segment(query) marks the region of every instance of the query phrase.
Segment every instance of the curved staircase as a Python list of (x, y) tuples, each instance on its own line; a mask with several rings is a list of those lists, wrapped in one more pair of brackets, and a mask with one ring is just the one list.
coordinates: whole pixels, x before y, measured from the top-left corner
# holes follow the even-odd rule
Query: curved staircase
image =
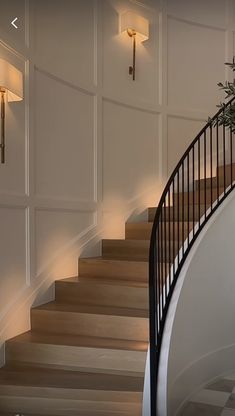
[[(156, 208), (150, 207), (148, 211), (148, 222), (126, 223), (124, 240), (102, 240), (102, 257), (92, 258), (80, 258), (79, 263), (79, 276), (55, 281), (55, 301), (31, 309), (31, 330), (6, 342), (6, 364), (0, 371), (0, 415), (60, 415), (67, 416), (76, 415), (80, 416), (117, 415), (136, 416), (141, 415), (146, 354), (148, 345), (148, 260), (149, 244)], [(193, 224), (193, 206), (188, 211), (189, 218), (179, 222), (180, 246), (188, 233), (188, 223), (191, 231)], [(167, 221), (166, 226), (167, 244), (172, 246), (173, 227), (171, 206), (166, 208)], [(197, 221), (205, 208), (204, 204), (194, 206), (194, 217)], [(164, 258), (162, 264), (167, 275), (170, 265), (169, 258)], [(204, 194), (205, 182), (202, 178), (200, 186)], [(181, 217), (183, 207), (181, 203), (178, 211)], [(223, 181), (223, 174), (219, 170), (218, 177)], [(214, 190), (218, 179), (214, 178)], [(174, 235), (177, 241), (177, 229)], [(211, 194), (207, 192), (208, 201)]]

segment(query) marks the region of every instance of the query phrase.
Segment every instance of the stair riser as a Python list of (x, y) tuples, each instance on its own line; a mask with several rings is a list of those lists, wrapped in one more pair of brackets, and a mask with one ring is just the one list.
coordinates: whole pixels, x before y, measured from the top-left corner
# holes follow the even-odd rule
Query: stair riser
[(43, 366), (50, 365), (56, 367), (57, 365), (61, 369), (66, 369), (81, 370), (89, 372), (113, 373), (118, 372), (119, 374), (128, 375), (132, 373), (139, 373), (144, 374), (146, 351), (137, 351), (119, 350), (99, 348), (92, 348), (54, 345), (50, 344), (26, 343), (17, 343), (9, 341), (6, 345), (6, 359), (8, 363), (15, 362), (22, 362), (30, 364)]
[(60, 281), (56, 281), (56, 300), (60, 302), (78, 304), (85, 304), (109, 306), (126, 307), (130, 308), (147, 309), (148, 307), (148, 292), (147, 288), (142, 288), (126, 286), (120, 286), (113, 284), (90, 284), (68, 283)]
[[(103, 249), (103, 255), (107, 258), (114, 258), (117, 256), (120, 260), (121, 258), (126, 259), (136, 260), (136, 259), (148, 261), (149, 255), (149, 249), (145, 247), (141, 248), (131, 244), (127, 245), (124, 240), (120, 240), (120, 242), (116, 239), (113, 243), (113, 240), (104, 240)], [(160, 247), (160, 252), (159, 257), (161, 262), (173, 262), (174, 257), (177, 253), (177, 243), (175, 240), (175, 253), (173, 253), (173, 242), (170, 243), (168, 242), (162, 246), (163, 248)]]
[[(140, 226), (139, 227), (137, 222), (136, 224), (131, 223), (127, 223), (126, 226), (126, 232), (125, 237), (126, 239), (137, 240), (150, 240), (151, 235), (152, 227), (144, 226), (146, 227)], [(169, 239), (173, 240), (173, 236), (176, 241), (179, 233), (179, 236), (181, 241), (184, 234), (184, 239), (187, 237), (188, 233), (188, 224), (186, 221), (185, 224), (179, 223), (179, 232), (178, 229), (178, 224), (175, 224), (174, 228), (172, 223), (166, 222), (166, 224), (162, 225), (163, 233), (164, 238)], [(190, 232), (193, 227), (193, 223), (190, 222), (189, 227)], [(161, 231), (161, 226), (160, 229)]]
[[(227, 184), (229, 184), (231, 183), (231, 179), (234, 180), (235, 180), (235, 164), (233, 164), (231, 170), (231, 165), (226, 165), (225, 168), (225, 179)], [(222, 182), (223, 184), (224, 174), (224, 166), (219, 166), (217, 169), (217, 177), (218, 175), (221, 180), (222, 178)]]
[[(201, 179), (200, 182), (200, 190), (208, 189), (215, 188), (213, 189), (228, 187), (235, 178), (235, 176), (234, 174), (231, 181), (231, 172), (229, 171), (228, 170), (225, 174), (225, 182), (224, 179), (224, 172), (220, 172), (222, 173), (218, 176), (212, 178), (212, 180), (211, 182), (211, 178)], [(195, 189), (198, 190), (199, 188), (199, 181), (196, 181), (196, 184)]]
[(23, 414), (28, 413), (32, 414), (33, 409), (37, 410), (40, 409), (40, 415), (50, 416), (48, 415), (59, 416), (79, 416), (77, 415), (86, 416), (115, 416), (117, 415), (134, 416), (132, 415), (141, 416), (141, 399), (139, 403), (122, 403), (103, 401), (87, 400), (87, 401), (55, 399), (50, 399), (38, 397), (34, 398), (28, 397), (14, 397), (14, 392), (12, 392), (13, 397), (9, 398), (0, 395), (0, 411), (12, 412), (14, 414)]
[(79, 259), (79, 275), (85, 277), (108, 278), (112, 278), (125, 279), (132, 279), (136, 281), (148, 282), (148, 262), (133, 262), (111, 261), (107, 262), (105, 261), (89, 262), (89, 259)]
[(119, 339), (146, 341), (148, 340), (148, 319), (144, 318), (128, 317), (124, 316), (102, 315), (94, 314), (65, 312), (41, 310), (35, 309), (31, 309), (31, 319), (32, 329), (42, 332), (70, 334), (71, 335), (79, 335)]
[(188, 205), (188, 202), (190, 205), (194, 204), (198, 204), (200, 201), (200, 204), (210, 204), (214, 202), (222, 193), (223, 195), (224, 188), (219, 188), (219, 190), (218, 190), (214, 188), (212, 190), (212, 196), (211, 193), (211, 189), (206, 189), (198, 191), (193, 192), (189, 192), (189, 195), (186, 191), (184, 194), (180, 193), (180, 195), (176, 194), (174, 199), (175, 203), (176, 207), (178, 203), (178, 200), (181, 205)]
[(148, 244), (144, 244), (141, 246), (129, 244), (122, 244), (124, 240), (119, 240), (122, 242), (118, 243), (113, 243), (112, 240), (104, 240), (102, 246), (102, 255), (106, 258), (110, 258), (110, 259), (114, 258), (128, 260), (133, 260), (148, 261), (149, 252), (149, 242), (147, 242)]
[[(193, 209), (193, 205), (189, 205), (189, 211), (188, 213), (188, 209), (182, 208), (182, 206), (179, 207), (179, 212), (176, 205), (174, 209), (174, 211), (172, 207), (166, 207), (166, 219), (167, 221), (175, 219), (175, 221), (187, 221), (189, 217), (189, 221), (193, 221), (193, 219), (196, 221), (204, 214), (205, 210), (205, 205), (201, 203), (200, 207), (200, 211), (199, 209), (199, 205), (195, 205)], [(157, 208), (153, 207), (154, 208), (149, 208), (148, 213), (148, 221), (152, 222), (154, 219), (156, 212)], [(207, 210), (210, 206), (209, 203), (206, 207)], [(163, 220), (165, 217), (163, 212), (163, 214)]]
[[(209, 189), (211, 189), (211, 187), (215, 189), (217, 189), (217, 187), (222, 188), (224, 187), (224, 183), (223, 176), (219, 176), (217, 177), (213, 177), (211, 182), (211, 178), (202, 179), (199, 181), (198, 180), (196, 181), (195, 190), (199, 190), (199, 184), (200, 182), (200, 190)], [(225, 182), (225, 186), (229, 185), (232, 179), (227, 177)]]

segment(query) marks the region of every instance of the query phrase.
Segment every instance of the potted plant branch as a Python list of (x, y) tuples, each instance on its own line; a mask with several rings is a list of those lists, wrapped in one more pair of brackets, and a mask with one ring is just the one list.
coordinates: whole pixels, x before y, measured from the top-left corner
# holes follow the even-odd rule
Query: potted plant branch
[[(230, 129), (234, 134), (235, 132), (235, 102), (232, 102), (231, 105), (230, 105), (226, 107), (226, 103), (222, 103), (217, 106), (220, 108), (224, 108), (224, 111), (218, 116), (214, 122), (214, 125), (222, 125)], [(225, 93), (225, 101), (234, 97), (235, 99), (235, 80), (234, 78), (233, 82), (226, 81), (224, 84), (220, 82), (218, 85), (221, 91), (222, 89)], [(224, 64), (228, 66), (233, 70), (231, 71), (235, 72), (235, 57), (233, 57), (233, 62), (231, 63), (226, 63)]]

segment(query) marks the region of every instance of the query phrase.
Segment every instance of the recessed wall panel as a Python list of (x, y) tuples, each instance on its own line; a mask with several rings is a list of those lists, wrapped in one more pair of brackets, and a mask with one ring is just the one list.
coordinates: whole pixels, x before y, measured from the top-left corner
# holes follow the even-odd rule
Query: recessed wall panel
[(70, 199), (68, 198), (91, 201), (94, 197), (94, 97), (71, 87), (42, 73), (36, 71), (35, 76), (35, 135), (36, 191), (38, 195)]
[(168, 104), (172, 106), (180, 108), (204, 111), (214, 111), (215, 107), (223, 96), (219, 91), (217, 83), (224, 80), (225, 72), (224, 62), (225, 58), (225, 32), (183, 22), (170, 18), (168, 21)]
[(36, 212), (35, 226), (36, 234), (36, 249), (37, 254), (36, 259), (36, 268), (37, 274), (43, 273), (49, 266), (53, 273), (53, 277), (63, 278), (64, 277), (69, 277), (78, 273), (78, 266), (77, 264), (80, 253), (78, 248), (80, 244), (79, 238), (81, 237), (81, 233), (85, 232), (94, 225), (94, 213), (61, 211), (43, 210), (38, 209)]
[(84, 85), (93, 84), (94, 80), (94, 4), (94, 0), (71, 0), (67, 1), (63, 0), (37, 0), (33, 2), (33, 8), (35, 23), (35, 56), (38, 65), (44, 69), (60, 77), (77, 85)]
[(12, 303), (16, 297), (18, 292), (26, 285), (26, 232), (25, 209), (15, 208), (6, 208), (0, 207), (0, 227), (1, 231), (0, 246), (1, 259), (0, 264), (0, 316), (8, 304)]
[(103, 165), (103, 177), (104, 199), (117, 199), (127, 201), (132, 198), (137, 197), (140, 193), (145, 191), (152, 183), (157, 174), (159, 145), (158, 136), (158, 115), (152, 114), (108, 102), (104, 102), (104, 120)]
[(168, 118), (168, 138), (167, 142), (168, 150), (168, 174), (170, 174), (174, 169), (185, 151), (190, 144), (199, 132), (203, 126), (207, 121), (200, 120), (202, 121), (176, 117), (170, 116)]
[(226, 23), (226, 1), (216, 0), (168, 0), (168, 13), (177, 17), (201, 24), (219, 27), (223, 26), (224, 27)]

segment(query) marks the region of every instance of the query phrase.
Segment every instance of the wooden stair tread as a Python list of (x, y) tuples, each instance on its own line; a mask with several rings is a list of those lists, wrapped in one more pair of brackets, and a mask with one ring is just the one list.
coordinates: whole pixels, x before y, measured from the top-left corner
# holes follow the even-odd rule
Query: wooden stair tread
[[(79, 261), (80, 264), (85, 264), (104, 265), (108, 267), (111, 266), (117, 266), (126, 267), (130, 266), (130, 267), (134, 266), (138, 267), (144, 263), (146, 264), (146, 268), (148, 266), (148, 262), (147, 260), (135, 259), (130, 258), (128, 259), (119, 259), (115, 257), (113, 258), (109, 258), (102, 255), (103, 256), (96, 257), (84, 258), (80, 258)], [(115, 276), (118, 277), (118, 276), (119, 275)]]
[(139, 341), (125, 340), (119, 339), (103, 338), (83, 336), (76, 336), (59, 334), (55, 334), (43, 333), (35, 331), (28, 331), (24, 333), (7, 341), (7, 344), (11, 343), (33, 343), (46, 344), (57, 345), (70, 346), (81, 347), (94, 348), (111, 349), (120, 350), (143, 351), (147, 351), (148, 343)]
[(0, 370), (0, 385), (24, 386), (37, 387), (51, 387), (55, 389), (84, 390), (96, 390), (134, 392), (138, 392), (142, 391), (143, 385), (143, 377), (138, 377), (104, 374), (100, 374), (84, 372), (44, 368), (42, 367), (35, 367), (32, 365), (25, 365), (15, 364), (13, 365), (7, 365)]
[[(79, 261), (84, 262), (98, 262), (105, 263), (109, 264), (114, 262), (115, 263), (122, 263), (124, 262), (137, 264), (140, 262), (137, 260), (131, 260), (133, 259), (127, 260), (119, 260), (115, 258), (113, 259), (109, 259), (105, 258), (102, 256), (96, 256), (98, 257), (93, 257), (79, 258)], [(148, 263), (147, 261), (146, 263)]]
[(107, 315), (125, 317), (135, 317), (148, 318), (148, 311), (141, 309), (135, 309), (115, 307), (104, 306), (94, 305), (85, 305), (67, 304), (61, 303), (54, 301), (32, 308), (32, 311), (46, 311), (74, 313), (81, 313), (95, 315)]
[(59, 282), (75, 284), (81, 284), (102, 285), (110, 285), (115, 286), (119, 285), (122, 286), (144, 288), (148, 287), (148, 286), (147, 282), (143, 282), (131, 280), (125, 279), (127, 280), (121, 279), (114, 279), (116, 280), (109, 278), (99, 278), (99, 280), (95, 277), (90, 277), (76, 276), (78, 277), (73, 277), (62, 279), (55, 282)]

